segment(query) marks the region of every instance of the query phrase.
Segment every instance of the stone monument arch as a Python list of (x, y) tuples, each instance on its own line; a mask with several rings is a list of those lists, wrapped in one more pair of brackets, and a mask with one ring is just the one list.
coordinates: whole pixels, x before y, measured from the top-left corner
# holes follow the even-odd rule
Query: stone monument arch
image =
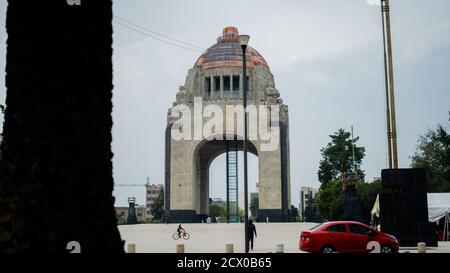
[[(233, 146), (237, 150), (242, 150), (243, 144), (243, 103), (242, 50), (238, 41), (239, 31), (234, 27), (226, 27), (216, 43), (204, 52), (189, 71), (184, 84), (176, 94), (176, 100), (168, 111), (166, 132), (165, 183), (165, 207), (167, 220), (172, 223), (203, 222), (209, 214), (209, 168), (212, 161), (221, 154), (227, 151), (227, 146)], [(275, 85), (273, 76), (265, 59), (252, 47), (248, 46), (246, 51), (247, 63), (249, 134), (248, 151), (258, 157), (258, 180), (259, 200), (258, 221), (288, 221), (291, 203), (290, 192), (289, 133), (288, 108), (283, 102)]]

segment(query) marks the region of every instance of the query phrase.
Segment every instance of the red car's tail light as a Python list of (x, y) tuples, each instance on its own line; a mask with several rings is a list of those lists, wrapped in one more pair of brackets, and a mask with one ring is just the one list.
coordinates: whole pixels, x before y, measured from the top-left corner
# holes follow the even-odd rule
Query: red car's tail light
[(302, 232), (300, 238), (301, 241), (307, 241), (310, 239), (310, 235), (311, 234), (307, 233)]

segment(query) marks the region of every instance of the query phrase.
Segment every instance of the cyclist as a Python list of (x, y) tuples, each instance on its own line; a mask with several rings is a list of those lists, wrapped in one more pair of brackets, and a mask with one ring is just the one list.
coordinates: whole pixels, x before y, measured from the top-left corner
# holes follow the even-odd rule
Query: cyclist
[(185, 231), (184, 228), (183, 229), (180, 223), (177, 229), (177, 232), (180, 238), (181, 238), (181, 231)]

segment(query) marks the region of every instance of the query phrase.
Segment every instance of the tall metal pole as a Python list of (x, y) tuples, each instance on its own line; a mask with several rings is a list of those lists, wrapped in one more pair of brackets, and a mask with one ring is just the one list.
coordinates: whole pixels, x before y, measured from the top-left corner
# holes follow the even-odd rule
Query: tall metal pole
[(249, 247), (248, 212), (248, 183), (247, 160), (247, 141), (248, 137), (247, 126), (247, 89), (246, 62), (246, 45), (241, 45), (243, 54), (243, 97), (244, 119), (244, 140), (243, 144), (244, 162), (244, 214), (245, 236), (245, 253), (249, 253)]
[(391, 133), (393, 157), (393, 167), (398, 169), (397, 145), (396, 119), (395, 110), (394, 82), (393, 70), (392, 45), (391, 31), (390, 20), (390, 15), (389, 0), (382, 0), (382, 6), (384, 4), (384, 10), (386, 18), (386, 33), (388, 56), (389, 79), (390, 91), (390, 104), (391, 124), (392, 128), (391, 129)]
[(353, 128), (353, 124), (351, 127), (352, 146), (352, 153), (353, 167), (355, 173), (356, 171), (356, 165), (355, 158), (354, 143)]
[(386, 44), (385, 21), (383, 0), (381, 0), (382, 22), (383, 38), (384, 60), (384, 67), (385, 85), (386, 107), (386, 121), (387, 133), (388, 163), (389, 169), (392, 169), (392, 149), (391, 144), (392, 146), (391, 135), (392, 137), (391, 128), (391, 124), (390, 120), (391, 118), (390, 114), (389, 95), (389, 85), (388, 72), (387, 61)]

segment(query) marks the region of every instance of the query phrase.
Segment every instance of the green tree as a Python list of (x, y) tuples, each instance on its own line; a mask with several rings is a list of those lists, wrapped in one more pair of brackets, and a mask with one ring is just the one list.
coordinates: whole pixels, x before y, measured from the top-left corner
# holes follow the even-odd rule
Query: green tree
[(158, 196), (155, 200), (151, 205), (150, 210), (154, 220), (162, 220), (165, 213), (164, 206), (164, 189), (161, 189), (161, 190)]
[(119, 225), (123, 225), (127, 223), (127, 218), (126, 220), (125, 216), (119, 215), (121, 216), (117, 216), (117, 224)]
[(360, 210), (362, 221), (368, 224), (370, 223), (371, 215), (371, 211), (373, 207), (376, 197), (379, 193), (381, 189), (381, 180), (376, 180), (370, 183), (366, 182), (360, 182), (357, 191), (357, 195), (360, 201)]
[(223, 220), (227, 220), (226, 214), (227, 210), (226, 202), (221, 202), (219, 203), (211, 203), (209, 206), (210, 211), (209, 216), (214, 219), (215, 217), (219, 217)]
[(429, 130), (422, 136), (419, 139), (415, 154), (411, 158), (412, 161), (411, 166), (415, 168), (422, 168), (426, 170), (429, 183), (428, 188), (428, 192), (450, 192), (450, 134), (442, 125), (438, 125), (435, 130)]
[(319, 212), (325, 219), (329, 221), (336, 220), (341, 220), (343, 217), (343, 208), (344, 192), (343, 192), (340, 180), (334, 180), (329, 182), (322, 186), (317, 199), (318, 203)]
[(352, 144), (353, 146), (355, 144), (354, 150), (355, 156), (355, 163), (358, 174), (359, 173), (361, 180), (364, 180), (364, 171), (359, 168), (365, 155), (365, 148), (356, 146), (356, 143), (360, 139), (357, 137), (352, 141), (350, 132), (348, 132), (341, 128), (332, 135), (330, 135), (331, 140), (326, 147), (321, 149), (322, 158), (320, 162), (318, 174), (318, 178), (321, 183), (321, 188), (326, 186), (330, 182), (339, 178), (341, 173), (353, 168)]
[[(344, 193), (342, 189), (342, 185), (340, 180), (333, 180), (320, 190), (318, 201), (320, 214), (327, 220), (343, 220), (343, 209)], [(380, 191), (381, 187), (381, 180), (376, 180), (372, 182), (359, 182), (357, 191), (357, 195), (360, 201), (360, 205), (361, 221), (368, 223), (370, 222), (371, 212), (377, 195)]]
[(310, 193), (306, 201), (305, 207), (303, 215), (304, 215), (303, 221), (306, 222), (320, 222), (322, 219), (318, 207), (318, 195), (314, 195)]

